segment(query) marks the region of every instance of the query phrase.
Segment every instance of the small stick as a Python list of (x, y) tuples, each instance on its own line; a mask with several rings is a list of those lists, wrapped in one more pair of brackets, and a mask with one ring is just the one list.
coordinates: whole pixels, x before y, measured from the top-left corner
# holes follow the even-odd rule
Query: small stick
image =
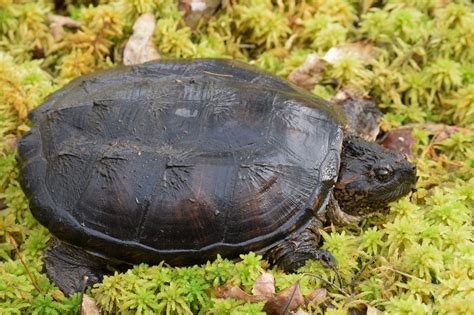
[(41, 290), (37, 284), (35, 279), (27, 266), (21, 255), (16, 242), (14, 238), (8, 233), (6, 233), (6, 235), (10, 243), (13, 247), (19, 259), (26, 270), (28, 274), (33, 285), (38, 292), (38, 293), (43, 294), (42, 290)]
[(350, 295), (342, 289), (343, 288), (338, 287), (329, 281), (315, 274), (309, 273), (303, 273), (301, 276), (300, 280), (297, 281), (300, 281), (303, 277), (308, 276), (314, 277), (322, 281), (328, 285), (336, 289), (338, 292), (347, 297)]
[(288, 314), (288, 309), (290, 306), (295, 294), (297, 289), (299, 285), (299, 282), (300, 280), (295, 281), (296, 285), (291, 293), (291, 294), (284, 308), (283, 313), (284, 314)]

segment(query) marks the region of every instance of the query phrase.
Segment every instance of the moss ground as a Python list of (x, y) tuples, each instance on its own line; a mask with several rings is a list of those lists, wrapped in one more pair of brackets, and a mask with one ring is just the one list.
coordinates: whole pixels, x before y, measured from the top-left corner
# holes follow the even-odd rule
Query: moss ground
[[(383, 312), (402, 314), (474, 314), (474, 251), (472, 222), (474, 207), (474, 13), (471, 1), (413, 0), (360, 1), (328, 0), (229, 0), (210, 20), (191, 29), (183, 23), (182, 14), (172, 0), (116, 0), (40, 1), (0, 0), (0, 314), (75, 314), (80, 300), (79, 294), (66, 298), (45, 276), (41, 257), (49, 237), (47, 230), (39, 225), (31, 215), (18, 182), (18, 166), (15, 160), (15, 140), (28, 129), (27, 113), (49, 94), (79, 75), (120, 64), (124, 41), (131, 36), (133, 22), (143, 13), (152, 12), (158, 21), (152, 38), (162, 57), (230, 57), (248, 61), (285, 78), (313, 52), (323, 56), (331, 47), (357, 41), (374, 46), (375, 57), (364, 63), (348, 54), (326, 67), (313, 92), (328, 99), (344, 86), (354, 88), (372, 97), (385, 114), (380, 127), (386, 130), (409, 124), (417, 124), (412, 133), (416, 143), (413, 150), (420, 176), (417, 193), (393, 204), (389, 215), (370, 218), (357, 227), (331, 228), (324, 232), (324, 247), (332, 252), (339, 261), (343, 293), (328, 287), (331, 306), (326, 313), (346, 314), (349, 308), (369, 306)], [(220, 259), (202, 266), (183, 268), (139, 265), (125, 273), (115, 273), (87, 292), (106, 313), (143, 314), (168, 313), (261, 314), (263, 304), (216, 298), (215, 288), (228, 281), (249, 291), (257, 276), (265, 269), (275, 276), (277, 291), (286, 288), (299, 278), (303, 294), (325, 285), (321, 280), (300, 274), (312, 273), (334, 282), (334, 274), (316, 262), (309, 262), (296, 274), (285, 274), (263, 262), (259, 256), (248, 254), (238, 263)], [(80, 23), (80, 27), (54, 26), (50, 22), (52, 14), (67, 16)], [(427, 126), (428, 122), (453, 126), (448, 133)], [(321, 305), (310, 304), (303, 309), (310, 313), (322, 313)]]

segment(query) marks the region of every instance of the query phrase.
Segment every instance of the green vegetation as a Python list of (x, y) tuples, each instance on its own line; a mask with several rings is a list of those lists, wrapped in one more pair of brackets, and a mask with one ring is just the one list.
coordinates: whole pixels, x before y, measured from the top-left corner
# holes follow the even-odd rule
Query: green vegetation
[[(245, 60), (283, 77), (304, 63), (307, 54), (316, 53), (322, 56), (333, 46), (358, 41), (374, 47), (375, 56), (366, 63), (349, 54), (326, 66), (313, 92), (326, 98), (347, 87), (362, 91), (374, 99), (385, 114), (381, 126), (385, 130), (415, 123), (412, 134), (416, 141), (413, 151), (419, 174), (418, 192), (393, 204), (389, 215), (380, 215), (366, 220), (359, 226), (340, 228), (329, 227), (324, 233), (324, 248), (331, 251), (339, 262), (343, 294), (316, 278), (283, 273), (252, 254), (244, 255), (238, 263), (219, 258), (205, 265), (182, 268), (139, 265), (124, 273), (116, 272), (87, 292), (96, 300), (104, 312), (189, 314), (198, 312), (214, 314), (262, 314), (263, 303), (247, 303), (241, 300), (216, 298), (216, 287), (227, 282), (240, 286), (249, 292), (256, 278), (264, 269), (275, 276), (277, 292), (300, 280), (303, 295), (312, 292), (315, 288), (326, 286), (332, 307), (327, 313), (345, 314), (349, 308), (368, 305), (389, 313), (430, 314), (474, 314), (474, 252), (472, 219), (474, 210), (474, 14), (471, 1), (434, 1), (385, 0), (369, 7), (375, 1), (328, 0), (231, 0), (206, 23), (199, 23), (195, 29), (186, 26), (173, 0), (67, 0), (63, 7), (56, 11), (53, 1), (0, 0), (0, 314), (74, 314), (80, 302), (79, 293), (67, 298), (46, 278), (41, 257), (49, 237), (47, 230), (37, 223), (28, 210), (27, 201), (18, 184), (18, 166), (15, 160), (15, 139), (28, 130), (27, 112), (42, 102), (46, 96), (79, 75), (120, 64), (124, 41), (131, 36), (133, 22), (143, 13), (152, 12), (157, 19), (153, 40), (162, 57), (229, 57)], [(337, 284), (334, 273), (311, 260), (299, 272), (315, 274)], [(53, 27), (47, 18), (52, 14), (65, 15), (80, 23), (80, 27)], [(305, 311), (320, 314), (322, 307), (310, 303)], [(453, 125), (450, 129), (427, 128), (427, 123)]]

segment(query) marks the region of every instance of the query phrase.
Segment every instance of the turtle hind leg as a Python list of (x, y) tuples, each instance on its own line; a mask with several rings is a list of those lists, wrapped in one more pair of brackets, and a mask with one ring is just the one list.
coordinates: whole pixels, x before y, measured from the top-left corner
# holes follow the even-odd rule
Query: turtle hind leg
[(102, 277), (106, 274), (106, 268), (107, 262), (104, 258), (97, 257), (78, 248), (67, 244), (52, 236), (49, 245), (44, 254), (44, 261), (48, 277), (51, 280), (68, 296), (76, 292), (81, 292), (88, 286), (101, 281)]
[(302, 232), (291, 236), (276, 246), (272, 248), (265, 254), (265, 258), (269, 260), (271, 264), (275, 264), (282, 268), (286, 272), (294, 272), (305, 264), (306, 260), (311, 259), (319, 260), (324, 266), (335, 270), (337, 263), (331, 253), (325, 250), (319, 249), (318, 245), (320, 236), (318, 231), (320, 224), (317, 219), (313, 219), (309, 226)]

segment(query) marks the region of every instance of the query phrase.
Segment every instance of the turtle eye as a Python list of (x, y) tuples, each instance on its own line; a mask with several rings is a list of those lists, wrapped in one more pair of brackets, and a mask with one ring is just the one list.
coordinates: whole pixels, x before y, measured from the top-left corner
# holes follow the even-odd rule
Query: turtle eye
[(388, 168), (384, 167), (382, 168), (377, 168), (375, 171), (375, 175), (378, 180), (383, 181), (387, 181), (390, 177), (391, 179), (392, 171)]

